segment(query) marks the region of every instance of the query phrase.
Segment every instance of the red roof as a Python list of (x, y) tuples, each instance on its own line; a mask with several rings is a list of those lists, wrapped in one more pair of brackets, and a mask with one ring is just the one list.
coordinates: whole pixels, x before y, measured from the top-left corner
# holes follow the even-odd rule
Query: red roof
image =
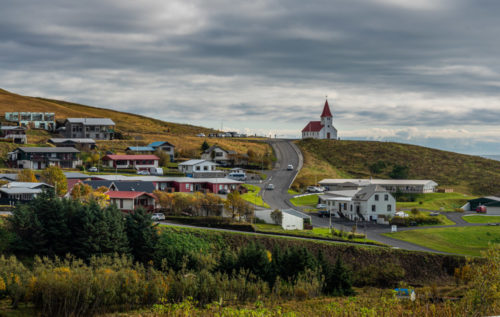
[(110, 160), (160, 160), (158, 159), (160, 158), (155, 155), (107, 155), (103, 157), (103, 160), (109, 159)]
[(67, 192), (71, 192), (74, 186), (78, 183), (82, 183), (83, 182), (79, 179), (67, 179)]
[(155, 198), (155, 196), (151, 194), (145, 192), (127, 191), (109, 191), (105, 193), (111, 198), (130, 199), (134, 199), (143, 195), (145, 195)]
[(322, 126), (321, 121), (310, 121), (302, 131), (303, 132), (318, 132), (322, 129), (323, 125)]
[(326, 99), (323, 111), (321, 115), (321, 117), (332, 117), (332, 115), (330, 111), (329, 105), (327, 100)]

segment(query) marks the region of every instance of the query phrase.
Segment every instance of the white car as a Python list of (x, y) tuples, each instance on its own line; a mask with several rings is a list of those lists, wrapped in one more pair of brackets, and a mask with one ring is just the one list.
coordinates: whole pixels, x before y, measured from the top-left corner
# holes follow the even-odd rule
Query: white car
[(165, 220), (165, 215), (162, 213), (154, 213), (151, 218), (153, 220), (159, 221), (161, 220)]
[(91, 167), (86, 171), (91, 172), (98, 172), (98, 169), (95, 167)]
[(136, 172), (138, 173), (136, 174), (141, 175), (150, 175), (149, 171), (145, 170), (140, 170)]
[(274, 188), (275, 188), (273, 184), (269, 184), (266, 186), (266, 190), (274, 190)]
[(287, 166), (287, 170), (293, 170), (293, 166), (294, 165), (290, 164)]
[(199, 137), (205, 137), (205, 134), (204, 133), (200, 133), (195, 136)]
[(327, 205), (325, 204), (320, 203), (316, 205), (317, 210), (318, 209), (322, 209), (327, 208)]

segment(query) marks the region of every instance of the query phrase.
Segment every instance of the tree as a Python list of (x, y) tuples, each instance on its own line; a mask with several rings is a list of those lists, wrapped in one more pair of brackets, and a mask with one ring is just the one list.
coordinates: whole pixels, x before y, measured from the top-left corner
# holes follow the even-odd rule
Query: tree
[(386, 166), (386, 164), (384, 161), (380, 160), (375, 163), (371, 164), (369, 167), (371, 173), (376, 174), (380, 174)]
[(279, 209), (275, 209), (270, 215), (273, 220), (277, 225), (281, 225), (282, 223), (283, 214), (282, 213)]
[(211, 146), (207, 143), (206, 139), (201, 146), (201, 151), (203, 151), (203, 152), (209, 149), (210, 147)]
[(224, 205), (227, 209), (231, 211), (232, 216), (233, 220), (237, 215), (241, 218), (242, 215), (247, 215), (251, 209), (250, 205), (244, 200), (240, 197), (240, 195), (238, 191), (233, 191), (227, 195), (227, 198)]
[(108, 187), (102, 186), (94, 191), (90, 185), (81, 183), (76, 183), (71, 192), (71, 197), (85, 203), (89, 203), (91, 201), (97, 202), (99, 206), (104, 207), (109, 204), (109, 195), (105, 194), (108, 190)]
[(136, 261), (146, 263), (154, 258), (158, 241), (157, 225), (154, 225), (150, 215), (143, 208), (139, 208), (127, 215), (125, 224), (126, 231), (131, 253)]
[(336, 263), (332, 267), (321, 255), (320, 262), (325, 279), (323, 288), (323, 292), (330, 295), (337, 296), (347, 296), (355, 294), (352, 288), (352, 273), (349, 269), (345, 267), (340, 257), (337, 257)]
[(18, 172), (18, 177), (17, 181), (22, 182), (38, 182), (38, 180), (37, 180), (34, 172), (30, 169), (23, 169)]
[(404, 179), (408, 178), (409, 168), (408, 166), (401, 165), (395, 164), (397, 165), (394, 165), (393, 169), (389, 175), (392, 179)]
[(67, 191), (67, 181), (65, 176), (62, 170), (57, 166), (51, 166), (41, 171), (41, 180), (46, 183), (50, 185), (54, 186), (57, 196), (63, 196)]
[(154, 153), (158, 158), (159, 156), (159, 166), (166, 167), (167, 167), (168, 163), (172, 162), (171, 161), (171, 158), (169, 154), (159, 148)]

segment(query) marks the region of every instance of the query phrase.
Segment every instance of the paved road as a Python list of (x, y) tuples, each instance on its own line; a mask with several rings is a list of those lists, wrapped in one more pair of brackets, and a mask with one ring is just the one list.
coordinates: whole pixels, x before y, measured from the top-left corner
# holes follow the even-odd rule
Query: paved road
[[(275, 139), (269, 141), (274, 150), (277, 161), (273, 169), (267, 172), (267, 180), (261, 184), (262, 188), (262, 196), (265, 202), (269, 204), (272, 209), (281, 209), (294, 207), (289, 201), (292, 196), (288, 194), (288, 189), (302, 166), (302, 155), (299, 149), (289, 140)], [(265, 189), (268, 184), (273, 184), (275, 188), (274, 190), (267, 190)], [(293, 171), (287, 170), (289, 164), (293, 165)]]

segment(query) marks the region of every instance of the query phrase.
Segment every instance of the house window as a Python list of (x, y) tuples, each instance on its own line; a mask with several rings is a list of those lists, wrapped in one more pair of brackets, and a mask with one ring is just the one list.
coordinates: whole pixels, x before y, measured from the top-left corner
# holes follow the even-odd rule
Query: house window
[(352, 213), (353, 209), (353, 205), (350, 205), (350, 210)]
[(392, 211), (392, 205), (388, 204), (390, 205), (387, 205), (387, 210), (388, 212)]
[(373, 213), (374, 212), (376, 211), (376, 205), (372, 205), (372, 209), (371, 207)]
[(208, 166), (204, 166), (204, 171), (207, 171), (208, 170)]
[(200, 166), (196, 166), (196, 170), (199, 171), (200, 171)]
[(120, 199), (120, 209), (123, 209), (123, 199)]
[(379, 196), (377, 193), (375, 196), (375, 201), (378, 201), (379, 200)]
[(384, 200), (387, 201), (388, 201), (388, 194), (385, 194), (384, 196)]

